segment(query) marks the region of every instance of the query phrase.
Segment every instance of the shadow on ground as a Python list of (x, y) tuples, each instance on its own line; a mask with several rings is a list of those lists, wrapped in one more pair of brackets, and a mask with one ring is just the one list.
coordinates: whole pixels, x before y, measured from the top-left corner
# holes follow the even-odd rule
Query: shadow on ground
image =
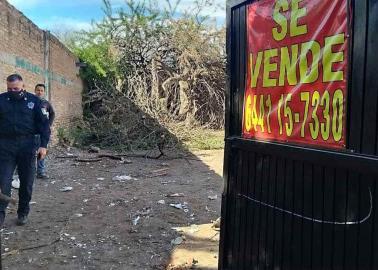
[[(98, 162), (78, 162), (71, 158), (60, 158), (69, 154), (89, 158), (95, 156), (76, 149), (53, 149), (47, 163), (51, 178), (47, 181), (36, 181), (30, 223), (24, 227), (15, 227), (16, 208), (10, 208), (3, 233), (2, 251), (4, 255), (3, 260), (3, 269), (28, 270), (46, 269), (61, 270), (94, 269), (147, 270), (185, 269), (182, 264), (196, 262), (193, 269), (213, 270), (217, 269), (218, 233), (210, 224), (220, 216), (220, 202), (223, 183), (221, 176), (222, 169), (223, 151), (204, 151), (178, 158), (174, 155), (155, 160), (143, 158), (131, 158), (131, 164), (105, 158)], [(174, 246), (171, 241), (184, 236), (185, 242)], [(173, 208), (170, 204), (183, 204), (187, 210)], [(114, 180), (118, 176), (130, 176), (129, 180)], [(66, 192), (60, 191), (65, 187), (72, 187), (72, 191)], [(183, 196), (170, 196), (183, 192)], [(14, 189), (13, 196), (18, 195)]]

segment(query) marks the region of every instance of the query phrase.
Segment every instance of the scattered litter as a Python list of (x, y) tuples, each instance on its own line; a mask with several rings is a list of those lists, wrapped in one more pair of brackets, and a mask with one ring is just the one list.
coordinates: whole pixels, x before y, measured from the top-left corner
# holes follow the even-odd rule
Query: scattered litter
[(170, 244), (174, 245), (178, 245), (182, 244), (184, 240), (183, 237), (178, 237), (170, 242), (172, 243)]
[(64, 233), (64, 237), (65, 236), (67, 237), (71, 235), (67, 233)]
[(124, 159), (119, 162), (122, 164), (132, 164), (132, 161), (128, 159)]
[(72, 256), (73, 259), (74, 257), (74, 259), (78, 257), (76, 256)]
[(98, 181), (104, 181), (106, 179), (104, 178), (97, 178)]
[(217, 200), (218, 198), (218, 196), (216, 195), (211, 196), (213, 195), (211, 195), (207, 197), (209, 198), (207, 199), (212, 200)]
[(182, 210), (183, 209), (183, 205), (181, 204), (170, 204), (170, 206), (175, 208), (178, 209)]
[(142, 211), (138, 211), (137, 214), (143, 216), (147, 216), (151, 213), (151, 209), (147, 207), (148, 208), (143, 208), (143, 209)]
[(35, 205), (37, 203), (33, 201), (34, 202), (30, 202), (29, 205)]
[(140, 219), (140, 216), (138, 216), (133, 220), (133, 224), (135, 227), (138, 223)]
[(162, 181), (161, 183), (162, 185), (166, 185), (176, 183), (176, 181), (174, 180), (170, 180), (172, 181)]
[(187, 231), (191, 234), (194, 234), (200, 230), (198, 226), (199, 225), (194, 225), (196, 224), (192, 225), (191, 225), (189, 230)]
[(68, 192), (73, 190), (73, 187), (65, 187), (59, 190), (62, 192)]
[(216, 213), (218, 212), (214, 210), (211, 210), (207, 205), (205, 208), (207, 212)]
[(163, 168), (165, 169), (161, 169), (155, 170), (150, 173), (155, 174), (156, 174), (165, 172), (170, 168)]
[(12, 182), (12, 187), (15, 189), (19, 189), (20, 187), (20, 181), (18, 177), (16, 177)]
[(219, 229), (220, 227), (221, 222), (221, 218), (218, 218), (217, 220), (213, 222), (212, 228), (214, 228)]
[(57, 181), (53, 181), (49, 183), (54, 184), (57, 183), (55, 182)]
[(136, 179), (128, 175), (120, 175), (122, 176), (117, 176), (113, 177), (113, 181), (117, 181), (122, 182), (127, 181), (136, 180)]
[(101, 150), (99, 147), (91, 146), (88, 151), (90, 153), (99, 153)]
[(197, 269), (196, 264), (197, 266), (198, 261), (197, 261), (193, 259), (193, 262), (190, 263), (188, 262), (178, 265), (169, 264), (166, 269), (167, 270), (182, 270)]
[(83, 202), (86, 203), (90, 200), (88, 199), (84, 199)]
[(76, 237), (71, 237), (70, 239), (74, 241), (75, 239), (76, 241)]
[(199, 231), (200, 231), (200, 229), (198, 225), (194, 224), (189, 227), (184, 228), (182, 227), (173, 227), (172, 230), (173, 230), (180, 234), (188, 233), (190, 234), (194, 234)]
[(117, 204), (113, 203), (109, 203), (111, 204), (108, 206), (113, 207)]
[(159, 199), (158, 204), (160, 204), (164, 205), (165, 204), (165, 200), (160, 200)]
[(185, 197), (185, 194), (183, 193), (175, 193), (173, 194), (167, 195), (166, 197), (170, 198)]
[(170, 204), (170, 206), (177, 209), (182, 210), (186, 213), (190, 212), (189, 211), (188, 207), (186, 202), (185, 201), (182, 205), (181, 203), (175, 204)]
[(79, 213), (75, 214), (75, 217), (83, 217), (83, 214)]
[(4, 251), (7, 252), (9, 251), (9, 248), (5, 248)]

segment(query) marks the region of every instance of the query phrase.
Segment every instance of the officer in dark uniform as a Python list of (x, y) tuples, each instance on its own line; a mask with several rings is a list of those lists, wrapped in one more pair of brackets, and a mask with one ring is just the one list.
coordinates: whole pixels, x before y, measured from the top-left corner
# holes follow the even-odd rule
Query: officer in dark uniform
[[(50, 102), (46, 100), (45, 95), (46, 86), (43, 84), (37, 84), (35, 87), (35, 95), (39, 97), (42, 101), (43, 107), (46, 109), (48, 118), (49, 118), (49, 122), (50, 128), (51, 128), (55, 119), (55, 112), (53, 107)], [(37, 178), (45, 179), (49, 178), (45, 170), (45, 159), (38, 159), (37, 164)]]
[[(0, 186), (1, 192), (9, 196), (11, 195), (11, 183), (14, 170), (17, 166), (20, 181), (18, 213), (17, 225), (22, 225), (26, 224), (28, 215), (30, 210), (29, 203), (31, 199), (36, 167), (36, 153), (41, 160), (47, 155), (47, 147), (50, 137), (50, 128), (46, 110), (42, 107), (42, 102), (39, 98), (23, 89), (23, 80), (21, 76), (17, 74), (12, 74), (7, 79), (7, 92), (0, 95)], [(0, 202), (0, 224), (3, 224), (5, 217), (6, 203)], [(39, 135), (41, 142), (40, 147), (38, 148), (35, 134)]]

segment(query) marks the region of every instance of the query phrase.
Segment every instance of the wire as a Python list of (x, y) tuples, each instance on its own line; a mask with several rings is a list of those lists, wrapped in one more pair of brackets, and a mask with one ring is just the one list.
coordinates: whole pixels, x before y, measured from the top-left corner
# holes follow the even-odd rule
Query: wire
[(370, 188), (369, 187), (370, 203), (370, 208), (369, 212), (367, 216), (361, 220), (357, 221), (347, 221), (343, 222), (331, 221), (317, 219), (306, 216), (287, 210), (260, 201), (248, 196), (242, 194), (238, 194), (238, 196), (242, 197), (255, 203), (275, 210), (300, 218), (306, 220), (311, 221), (315, 223), (329, 224), (336, 225), (356, 225), (361, 224), (369, 220), (373, 211), (373, 198), (372, 193)]

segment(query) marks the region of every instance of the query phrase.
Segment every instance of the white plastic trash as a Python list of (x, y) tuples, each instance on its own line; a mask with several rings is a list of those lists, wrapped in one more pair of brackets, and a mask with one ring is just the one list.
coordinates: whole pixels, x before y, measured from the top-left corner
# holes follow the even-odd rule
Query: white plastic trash
[(12, 187), (15, 189), (19, 189), (20, 187), (20, 182), (19, 178), (15, 178), (12, 182)]

